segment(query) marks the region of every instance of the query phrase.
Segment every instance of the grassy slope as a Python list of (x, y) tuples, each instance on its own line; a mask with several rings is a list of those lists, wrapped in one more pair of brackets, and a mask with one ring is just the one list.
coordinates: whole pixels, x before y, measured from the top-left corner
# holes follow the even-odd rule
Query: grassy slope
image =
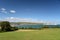
[(33, 31), (29, 31), (21, 32), (23, 31), (19, 32), (10, 32), (0, 33), (0, 40), (60, 40), (60, 29), (41, 29), (43, 30)]

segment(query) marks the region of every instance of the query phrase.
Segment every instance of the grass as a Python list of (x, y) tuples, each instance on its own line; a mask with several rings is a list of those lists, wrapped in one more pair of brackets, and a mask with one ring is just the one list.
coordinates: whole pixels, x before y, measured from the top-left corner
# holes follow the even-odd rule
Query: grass
[(0, 40), (60, 40), (60, 28), (52, 28), (48, 29), (43, 29), (35, 31), (25, 31), (13, 32), (8, 32), (0, 33)]

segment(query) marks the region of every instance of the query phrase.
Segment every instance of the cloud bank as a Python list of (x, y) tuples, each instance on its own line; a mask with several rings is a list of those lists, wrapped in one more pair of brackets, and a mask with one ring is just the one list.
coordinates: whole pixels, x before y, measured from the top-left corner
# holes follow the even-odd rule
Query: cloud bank
[(22, 18), (12, 17), (8, 17), (6, 18), (1, 20), (5, 21), (14, 22), (29, 22), (38, 23), (42, 23), (44, 22), (40, 20), (40, 22), (38, 19), (28, 18)]
[(54, 22), (44, 21), (36, 19), (30, 18), (20, 18), (12, 17), (8, 17), (4, 19), (1, 20), (5, 21), (14, 22), (29, 22), (38, 23), (42, 23), (46, 25), (56, 25), (58, 23)]

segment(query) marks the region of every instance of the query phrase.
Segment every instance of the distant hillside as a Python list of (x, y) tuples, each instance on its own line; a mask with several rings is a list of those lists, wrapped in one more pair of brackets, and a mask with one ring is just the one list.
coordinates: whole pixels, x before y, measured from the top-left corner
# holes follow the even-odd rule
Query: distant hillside
[(28, 22), (10, 22), (12, 23), (23, 24), (42, 24), (44, 23), (40, 23)]

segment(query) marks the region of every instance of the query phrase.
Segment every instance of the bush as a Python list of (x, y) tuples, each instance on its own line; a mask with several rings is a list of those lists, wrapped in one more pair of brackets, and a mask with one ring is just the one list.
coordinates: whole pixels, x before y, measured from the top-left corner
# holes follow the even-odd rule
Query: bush
[(18, 29), (18, 27), (11, 27), (11, 31), (19, 30)]
[(46, 24), (43, 28), (49, 28)]

